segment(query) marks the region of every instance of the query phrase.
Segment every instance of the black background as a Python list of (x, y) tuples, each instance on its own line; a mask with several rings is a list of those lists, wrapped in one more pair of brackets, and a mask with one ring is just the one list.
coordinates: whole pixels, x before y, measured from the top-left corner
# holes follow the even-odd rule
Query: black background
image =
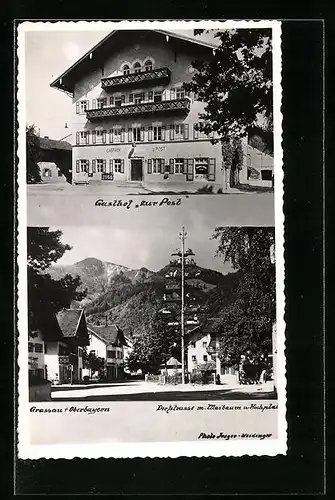
[[(283, 141), (285, 186), (284, 207), (286, 222), (285, 226), (286, 294), (286, 323), (288, 455), (275, 457), (209, 458), (150, 459), (52, 460), (25, 461), (16, 459), (14, 470), (8, 451), (2, 450), (4, 476), (16, 482), (16, 494), (103, 494), (182, 495), (265, 494), (269, 493), (322, 494), (324, 490), (324, 473), (323, 424), (324, 418), (323, 349), (324, 345), (322, 295), (323, 189), (323, 21), (284, 21), (282, 25), (282, 83)], [(173, 18), (187, 18), (191, 10), (194, 19), (219, 19), (196, 3), (191, 6), (181, 3)], [(7, 207), (13, 207), (14, 190), (9, 147), (8, 155), (3, 154), (2, 163), (7, 166), (8, 177), (3, 176), (4, 198)], [(3, 225), (3, 249), (8, 250), (7, 255), (13, 259), (12, 211), (7, 208), (9, 225)], [(8, 42), (1, 47), (2, 66), (11, 67), (12, 46)], [(8, 357), (4, 356), (1, 380), (11, 382), (10, 375), (12, 362), (8, 348)], [(15, 2), (21, 16), (35, 19), (23, 3)], [(8, 318), (8, 331), (12, 331), (13, 317), (1, 302), (3, 317)], [(2, 32), (12, 37), (13, 24), (4, 22)], [(137, 13), (132, 9), (133, 18), (143, 19), (139, 4)], [(152, 9), (150, 19), (161, 19), (158, 5), (156, 14)], [(11, 414), (5, 421), (5, 428), (10, 428)], [(304, 5), (304, 15), (308, 16), (308, 4)], [(7, 431), (7, 438), (12, 445), (12, 435)]]

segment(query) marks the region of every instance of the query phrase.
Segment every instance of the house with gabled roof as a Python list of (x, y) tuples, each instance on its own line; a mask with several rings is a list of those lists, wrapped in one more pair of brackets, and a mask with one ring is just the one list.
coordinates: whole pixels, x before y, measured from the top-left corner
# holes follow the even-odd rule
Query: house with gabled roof
[(206, 104), (197, 100), (197, 96), (185, 91), (182, 84), (191, 81), (194, 70), (192, 63), (195, 59), (210, 60), (217, 45), (163, 30), (114, 30), (51, 83), (51, 87), (67, 93), (73, 99), (73, 121), (68, 120), (72, 137), (76, 139), (72, 149), (73, 183), (137, 183), (141, 185), (159, 185), (184, 190), (188, 187), (197, 188), (205, 183), (222, 188), (222, 157), (220, 144), (211, 144), (214, 134), (207, 136), (196, 128)]
[(89, 338), (89, 345), (87, 351), (92, 352), (98, 357), (105, 359), (106, 376), (108, 380), (114, 380), (123, 379), (124, 373), (125, 349), (128, 345), (122, 330), (115, 324), (110, 324), (106, 321), (104, 325), (98, 324), (89, 324), (88, 328)]
[(55, 319), (58, 326), (54, 328), (51, 332), (45, 329), (41, 332), (44, 340), (45, 362), (48, 379), (56, 383), (65, 383), (80, 382), (82, 379), (82, 372), (83, 368), (82, 357), (83, 350), (89, 343), (89, 339), (86, 321), (85, 314), (83, 309), (63, 309), (57, 313)]

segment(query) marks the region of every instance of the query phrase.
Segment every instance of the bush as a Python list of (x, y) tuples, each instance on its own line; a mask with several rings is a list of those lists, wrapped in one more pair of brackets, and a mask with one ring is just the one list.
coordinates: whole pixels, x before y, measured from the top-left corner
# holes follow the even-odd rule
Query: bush
[(160, 380), (160, 375), (158, 374), (147, 374), (146, 379), (147, 382), (159, 382)]
[(175, 385), (183, 383), (182, 382), (182, 374), (180, 373), (175, 373), (172, 375), (167, 375), (166, 378), (166, 382), (167, 384), (171, 384)]

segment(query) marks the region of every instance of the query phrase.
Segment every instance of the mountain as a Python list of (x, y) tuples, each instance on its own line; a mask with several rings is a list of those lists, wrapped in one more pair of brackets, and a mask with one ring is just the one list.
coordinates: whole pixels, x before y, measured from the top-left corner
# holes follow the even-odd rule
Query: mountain
[[(82, 288), (87, 288), (87, 296), (80, 304), (76, 303), (72, 305), (84, 308), (89, 322), (94, 323), (107, 321), (117, 324), (126, 336), (145, 335), (151, 328), (158, 311), (164, 306), (163, 297), (165, 291), (166, 275), (172, 268), (167, 265), (156, 273), (145, 268), (134, 269), (93, 258), (88, 258), (72, 265), (66, 266), (52, 266), (48, 271), (54, 279), (59, 279), (68, 273), (74, 276), (79, 275), (82, 281)], [(197, 304), (206, 305), (211, 309), (214, 304), (220, 304), (227, 301), (231, 290), (236, 284), (237, 273), (224, 275), (216, 271), (195, 266), (194, 271), (190, 277), (185, 279), (187, 293), (191, 292)]]
[(125, 276), (133, 284), (150, 278), (154, 273), (146, 268), (132, 269), (122, 265), (118, 265), (110, 262), (102, 261), (98, 259), (90, 257), (71, 265), (59, 266), (61, 265), (53, 265), (46, 271), (55, 279), (59, 279), (63, 277), (67, 274), (74, 276), (79, 275), (82, 282), (82, 288), (88, 290), (87, 298), (83, 300), (85, 305), (107, 291), (113, 279), (118, 276)]

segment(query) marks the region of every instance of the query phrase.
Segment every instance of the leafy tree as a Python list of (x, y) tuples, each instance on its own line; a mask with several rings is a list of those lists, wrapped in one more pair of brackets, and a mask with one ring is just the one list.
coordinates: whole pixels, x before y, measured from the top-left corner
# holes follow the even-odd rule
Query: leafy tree
[(40, 139), (37, 133), (34, 125), (26, 126), (26, 173), (27, 183), (36, 183), (41, 182), (40, 170), (38, 164), (40, 156)]
[(81, 281), (79, 275), (74, 277), (69, 274), (65, 275), (62, 279), (56, 280), (52, 279), (50, 274), (44, 272), (51, 264), (61, 258), (66, 251), (72, 249), (69, 245), (61, 243), (60, 239), (62, 234), (61, 231), (50, 231), (49, 228), (33, 227), (27, 228), (28, 294), (28, 306), (29, 316), (28, 325), (31, 336), (37, 330), (50, 323), (57, 312), (64, 308), (70, 307), (72, 301), (81, 301), (86, 295), (86, 290), (82, 291), (77, 290), (81, 286)]
[(87, 349), (86, 347), (84, 350), (83, 348), (83, 357), (82, 355), (83, 363), (83, 367), (89, 369), (91, 373), (92, 374), (96, 372), (100, 372), (99, 373), (103, 372), (105, 366), (105, 362), (104, 358), (98, 357), (94, 352), (90, 351), (88, 354)]
[[(201, 124), (199, 129), (209, 135), (215, 131), (223, 141), (228, 137), (236, 137), (245, 136), (250, 129), (259, 123), (259, 116), (263, 117), (266, 128), (271, 128), (273, 115), (272, 106), (272, 44), (271, 29), (265, 28), (252, 29), (220, 30), (214, 32), (214, 37), (220, 41), (219, 45), (210, 61), (197, 60), (191, 63), (196, 70), (191, 82), (183, 85), (187, 90), (196, 93), (198, 99), (206, 104), (204, 113), (200, 114)], [(195, 30), (195, 34), (201, 34), (206, 30)]]
[(256, 354), (260, 354), (269, 351), (271, 346), (272, 324), (275, 319), (275, 268), (271, 253), (274, 243), (274, 228), (236, 227), (220, 227), (215, 230), (213, 237), (219, 240), (217, 254), (223, 257), (224, 262), (230, 262), (234, 269), (239, 271), (238, 280), (229, 304), (221, 311), (219, 320), (220, 332), (221, 359), (228, 360), (238, 359), (240, 355), (249, 350)]

